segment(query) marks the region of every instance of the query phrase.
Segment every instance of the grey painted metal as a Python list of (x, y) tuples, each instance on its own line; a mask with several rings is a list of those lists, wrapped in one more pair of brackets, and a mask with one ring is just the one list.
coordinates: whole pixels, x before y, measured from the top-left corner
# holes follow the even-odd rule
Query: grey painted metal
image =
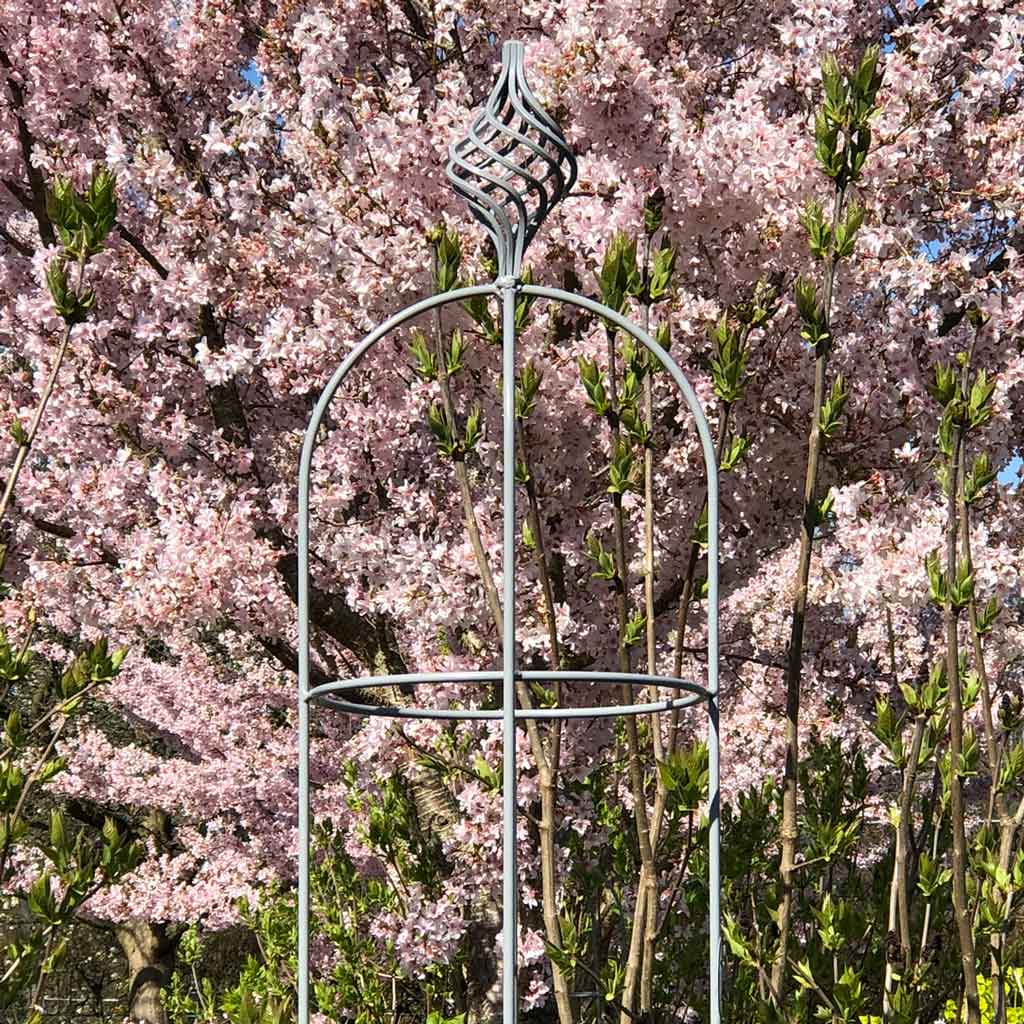
[(503, 828), (502, 859), (503, 887), (502, 1006), (503, 1024), (516, 1024), (518, 1001), (518, 956), (517, 773), (516, 701), (516, 619), (515, 615), (516, 597), (515, 572), (516, 568), (516, 497), (515, 386), (516, 377), (515, 330), (516, 279), (502, 276), (499, 280), (502, 292), (503, 350), (502, 373), (503, 461), (503, 542), (502, 563), (503, 585), (503, 628), (502, 632), (503, 770), (502, 774)]
[[(307, 699), (315, 702), (321, 695), (378, 687), (443, 683), (479, 685), (502, 680), (503, 674), (496, 671), (463, 671), (459, 672), (408, 673), (355, 677), (318, 685), (307, 692)], [(579, 670), (515, 670), (515, 681), (583, 681), (613, 685), (625, 683), (632, 685), (661, 686), (687, 691), (705, 700), (710, 696), (708, 690), (699, 684), (674, 677), (638, 673), (604, 672), (583, 669)], [(627, 712), (636, 705), (615, 705), (595, 709), (610, 717)], [(417, 708), (397, 708), (387, 705), (374, 705), (380, 713), (395, 710), (419, 712)], [(588, 708), (564, 708), (580, 717), (590, 717)], [(429, 712), (423, 708), (424, 716)]]
[(578, 174), (575, 158), (558, 125), (549, 117), (526, 83), (523, 43), (510, 40), (504, 44), (500, 75), (482, 110), (472, 121), (467, 137), (451, 145), (446, 172), (455, 191), (467, 201), (473, 214), (485, 228), (496, 246), (499, 277), (519, 277), (524, 251), (550, 210), (570, 192)]
[[(308, 424), (300, 460), (298, 534), (299, 690), (299, 767), (298, 1024), (309, 1024), (309, 895), (310, 842), (309, 707), (313, 703), (349, 713), (407, 718), (488, 719), (503, 722), (503, 1024), (515, 1024), (517, 1016), (517, 930), (516, 799), (517, 761), (516, 722), (525, 719), (580, 719), (649, 713), (707, 703), (709, 721), (709, 958), (710, 1024), (720, 1024), (721, 977), (718, 654), (718, 503), (717, 464), (709, 427), (696, 394), (674, 360), (647, 333), (620, 314), (588, 298), (555, 289), (525, 284), (518, 279), (525, 248), (552, 207), (569, 191), (576, 178), (576, 162), (559, 128), (544, 112), (524, 80), (522, 43), (505, 43), (501, 75), (483, 111), (473, 123), (466, 139), (450, 147), (449, 178), (495, 242), (500, 273), (495, 283), (459, 289), (427, 298), (396, 314), (365, 337), (348, 355), (327, 383)], [(502, 306), (503, 519), (502, 608), (502, 666), (500, 672), (418, 673), (345, 679), (310, 688), (309, 543), (309, 504), (312, 461), (322, 421), (342, 382), (376, 343), (404, 323), (432, 309), (481, 295), (497, 298)], [(636, 673), (518, 670), (516, 662), (516, 582), (515, 303), (519, 294), (570, 304), (601, 316), (645, 346), (673, 378), (693, 416), (699, 435), (708, 485), (708, 663), (706, 686), (676, 678)], [(515, 687), (520, 682), (557, 680), (664, 687), (687, 696), (627, 705), (517, 709)], [(501, 681), (501, 709), (437, 709), (366, 704), (347, 700), (345, 693), (398, 684), (464, 683), (468, 685)]]
[[(433, 683), (450, 683), (476, 685), (504, 680), (503, 672), (463, 672), (451, 674), (432, 673), (361, 677), (322, 684), (309, 691), (307, 700), (318, 705), (351, 713), (380, 717), (446, 720), (504, 720), (505, 709), (444, 708), (438, 709), (355, 702), (334, 695), (399, 685), (415, 686)], [(608, 718), (661, 712), (684, 708), (707, 701), (710, 695), (705, 688), (691, 682), (670, 677), (617, 672), (557, 671), (513, 671), (514, 681), (576, 681), (615, 686), (623, 684), (665, 687), (688, 693), (687, 697), (644, 703), (575, 707), (514, 708), (514, 720), (554, 720)]]
[[(516, 709), (513, 716), (516, 721), (529, 720), (549, 721), (558, 720), (580, 720), (601, 718), (630, 717), (687, 708), (705, 702), (706, 697), (694, 695), (690, 697), (629, 705), (612, 705), (582, 708), (566, 707)], [(317, 705), (348, 713), (376, 717), (423, 720), (463, 720), (504, 721), (503, 710), (467, 709), (425, 709), (367, 704), (326, 696), (312, 701)], [(629, 685), (638, 685), (633, 679)], [(500, 673), (497, 680), (504, 679)]]

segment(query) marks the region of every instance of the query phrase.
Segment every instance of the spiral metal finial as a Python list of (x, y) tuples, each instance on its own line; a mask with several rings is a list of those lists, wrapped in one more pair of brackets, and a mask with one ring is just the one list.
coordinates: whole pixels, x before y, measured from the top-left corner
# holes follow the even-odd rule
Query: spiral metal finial
[(577, 178), (576, 160), (560, 128), (545, 112), (525, 80), (523, 43), (510, 40), (503, 45), (501, 74), (483, 109), (475, 116), (466, 137), (450, 146), (446, 173), (456, 192), (468, 202), (475, 218), (482, 223), (496, 246), (499, 276), (519, 277), (524, 251), (553, 207), (568, 194)]

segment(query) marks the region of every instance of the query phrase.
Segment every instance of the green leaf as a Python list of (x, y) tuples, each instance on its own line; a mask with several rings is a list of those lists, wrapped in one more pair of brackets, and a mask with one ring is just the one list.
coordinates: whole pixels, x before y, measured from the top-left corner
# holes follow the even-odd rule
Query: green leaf
[(489, 298), (485, 295), (476, 295), (464, 301), (463, 306), (481, 330), (489, 343), (494, 344), (501, 343), (501, 333), (489, 308)]
[(617, 575), (612, 554), (606, 550), (598, 537), (591, 531), (585, 536), (585, 551), (588, 557), (597, 564), (597, 569), (592, 573), (592, 577), (613, 581), (617, 578)]
[(670, 350), (671, 346), (671, 328), (669, 322), (666, 321), (658, 324), (655, 330), (654, 337), (655, 342), (666, 352)]
[(115, 847), (119, 845), (121, 841), (121, 835), (116, 823), (112, 818), (106, 816), (101, 832), (105, 844), (111, 847)]
[(873, 109), (883, 76), (878, 67), (880, 55), (880, 47), (875, 43), (866, 48), (865, 52), (857, 71), (851, 80), (851, 84), (855, 93), (864, 103), (866, 107)]
[(826, 521), (828, 516), (832, 511), (834, 505), (835, 495), (835, 491), (831, 488), (821, 501), (818, 506), (815, 517), (815, 524), (820, 525)]
[(62, 755), (45, 762), (39, 771), (37, 778), (40, 784), (44, 784), (52, 779), (66, 769), (67, 763), (66, 759)]
[(809, 961), (805, 959), (793, 965), (793, 980), (801, 987), (807, 989), (814, 989), (817, 987)]
[(955, 580), (949, 590), (949, 600), (954, 608), (961, 609), (965, 607), (973, 600), (974, 592), (974, 575), (970, 563), (965, 559), (958, 564)]
[(825, 260), (831, 255), (832, 235), (831, 228), (825, 221), (822, 207), (820, 203), (813, 199), (808, 201), (800, 216), (800, 221), (807, 232), (809, 245), (812, 255), (819, 260)]
[(604, 374), (597, 365), (596, 361), (582, 356), (577, 360), (581, 380), (587, 395), (587, 405), (598, 415), (605, 415), (612, 409), (604, 387)]
[(47, 215), (57, 230), (64, 245), (69, 244), (73, 233), (80, 225), (80, 216), (76, 203), (75, 191), (69, 178), (57, 177), (47, 191), (46, 200)]
[(51, 810), (50, 831), (50, 843), (53, 850), (58, 852), (67, 850), (67, 839), (63, 816), (59, 810), (55, 808)]
[(70, 326), (84, 322), (88, 313), (95, 305), (96, 298), (94, 292), (87, 290), (80, 295), (71, 288), (68, 281), (66, 267), (63, 257), (58, 257), (47, 266), (45, 273), (46, 282), (53, 301), (55, 312)]
[(622, 648), (627, 649), (638, 644), (644, 639), (646, 627), (646, 616), (641, 612), (637, 611), (631, 617), (627, 623), (623, 637)]
[(597, 277), (602, 303), (617, 312), (624, 312), (628, 297), (639, 295), (642, 288), (642, 278), (637, 267), (636, 254), (636, 240), (621, 232), (615, 235), (607, 248), (601, 271)]
[(677, 250), (670, 245), (665, 245), (654, 252), (652, 269), (647, 291), (648, 297), (651, 303), (656, 303), (668, 297), (671, 293), (671, 284), (677, 256)]
[(28, 446), (28, 434), (21, 422), (18, 418), (14, 418), (11, 423), (10, 429), (10, 433), (16, 444), (20, 447)]
[(1024, 775), (1024, 745), (1018, 742), (1009, 747), (1005, 752), (1000, 766), (999, 785), (1001, 791), (1005, 792), (1011, 789)]
[(928, 388), (928, 392), (940, 405), (945, 407), (953, 400), (958, 390), (957, 374), (954, 368), (947, 364), (936, 364), (934, 371), (934, 381)]
[(537, 550), (537, 540), (532, 528), (528, 520), (524, 519), (522, 525), (522, 538), (524, 547), (531, 552)]
[(996, 477), (996, 472), (991, 468), (987, 454), (983, 452), (976, 457), (971, 468), (964, 481), (963, 492), (963, 501), (968, 505), (975, 503), (985, 489)]
[(653, 236), (662, 225), (666, 198), (663, 188), (659, 186), (655, 191), (645, 198), (643, 213), (645, 234), (649, 237)]
[[(939, 450), (948, 459), (952, 458), (954, 447), (957, 427), (954, 415), (954, 404), (951, 403), (944, 413), (940, 421), (937, 433), (937, 442)], [(948, 494), (948, 477), (945, 488)]]
[(537, 370), (531, 359), (524, 365), (517, 378), (516, 395), (516, 416), (522, 420), (527, 419), (535, 409), (537, 396), (543, 377), (542, 373)]
[(93, 177), (83, 198), (91, 213), (91, 236), (90, 243), (93, 248), (93, 253), (100, 251), (100, 246), (113, 227), (117, 217), (116, 176), (105, 168), (101, 168)]
[(720, 468), (722, 472), (728, 472), (734, 470), (750, 449), (750, 440), (745, 436), (741, 435), (732, 439), (729, 449), (723, 453)]
[(640, 377), (632, 370), (628, 370), (622, 379), (618, 396), (621, 413), (625, 407), (636, 407), (641, 397), (641, 390)]
[(455, 426), (445, 408), (439, 403), (434, 403), (428, 409), (427, 417), (429, 426), (437, 442), (438, 450), (447, 457), (454, 457), (458, 452), (459, 448), (455, 433)]
[(626, 373), (631, 375), (639, 382), (645, 378), (650, 368), (650, 360), (646, 348), (635, 340), (632, 336), (627, 335), (622, 341), (621, 348), (623, 363)]
[(621, 495), (631, 490), (636, 490), (639, 485), (639, 464), (634, 460), (630, 444), (620, 439), (615, 446), (609, 468), (609, 484), (607, 488), (608, 493)]
[(26, 900), (29, 910), (47, 924), (57, 924), (57, 909), (56, 902), (51, 890), (51, 875), (44, 871), (39, 876), (28, 891)]
[(10, 813), (18, 804), (25, 786), (25, 776), (20, 767), (8, 760), (0, 761), (0, 812)]
[(844, 259), (849, 257), (853, 254), (856, 235), (862, 225), (865, 214), (864, 209), (854, 201), (850, 206), (845, 219), (836, 229), (835, 250), (836, 259)]
[(463, 362), (467, 347), (463, 339), (462, 333), (457, 327), (452, 332), (446, 363), (446, 371), (449, 376), (454, 376), (463, 369)]
[(723, 913), (722, 932), (733, 955), (744, 965), (751, 968), (756, 968), (758, 964), (752, 952), (750, 947), (741, 934), (738, 924), (732, 916), (727, 913)]
[(4, 731), (4, 740), (6, 745), (16, 751), (21, 746), (25, 739), (25, 732), (22, 726), (20, 713), (17, 709), (13, 709), (10, 713), (6, 721)]
[(746, 329), (737, 328), (730, 324), (727, 313), (723, 313), (717, 322), (710, 331), (713, 353), (710, 361), (713, 389), (717, 397), (724, 402), (734, 402), (742, 398), (749, 378), (746, 369), (749, 356)]
[(900, 682), (899, 687), (909, 710), (916, 713), (921, 709), (921, 704), (916, 690), (909, 684), (904, 682)]
[(635, 405), (631, 405), (622, 409), (620, 415), (620, 422), (628, 434), (631, 441), (640, 447), (647, 447), (651, 441), (651, 434), (644, 419)]
[(992, 413), (991, 400), (996, 384), (995, 379), (989, 380), (985, 370), (980, 370), (975, 378), (968, 398), (967, 407), (968, 425), (972, 428), (976, 428), (988, 421)]
[(844, 158), (842, 153), (838, 151), (838, 145), (839, 127), (835, 120), (823, 110), (816, 115), (815, 124), (815, 156), (819, 163), (824, 174), (828, 177), (834, 179), (838, 178), (844, 169)]
[(930, 585), (930, 594), (932, 601), (940, 607), (944, 607), (948, 599), (947, 582), (941, 566), (939, 549), (934, 549), (926, 557), (924, 562)]
[(804, 322), (810, 325), (818, 323), (820, 318), (820, 309), (818, 304), (817, 289), (815, 284), (810, 278), (798, 277), (795, 283), (794, 293), (797, 310)]
[[(514, 324), (517, 335), (521, 334), (527, 326), (530, 310), (538, 297), (519, 292), (516, 299), (514, 315)], [(532, 271), (528, 266), (521, 271), (521, 280), (523, 284), (533, 284)]]
[(941, 868), (940, 863), (932, 860), (927, 853), (922, 852), (919, 862), (918, 883), (918, 888), (927, 898), (931, 898), (950, 882), (952, 875), (951, 869)]
[(437, 293), (443, 293), (451, 290), (457, 286), (462, 254), (460, 237), (457, 232), (441, 228), (438, 234), (436, 243), (436, 258), (435, 289)]
[(753, 328), (760, 327), (767, 323), (776, 314), (779, 304), (779, 288), (768, 278), (762, 277), (757, 281), (750, 299), (738, 302), (732, 307), (732, 313), (741, 324)]
[(830, 393), (825, 399), (820, 410), (819, 425), (820, 434), (827, 438), (831, 438), (838, 428), (845, 409), (849, 394), (846, 390), (843, 376), (838, 374), (833, 383)]
[(86, 259), (103, 251), (103, 243), (117, 219), (116, 177), (107, 168), (101, 168), (94, 175), (85, 192), (79, 195), (70, 180), (58, 176), (47, 191), (46, 204), (48, 214), (65, 249), (65, 256), (74, 259)]
[(691, 543), (697, 544), (702, 551), (706, 551), (708, 544), (708, 507), (706, 503), (702, 508), (701, 512), (697, 519), (691, 539)]
[(897, 716), (888, 700), (883, 697), (877, 697), (875, 703), (875, 720), (872, 731), (889, 754), (892, 762), (898, 766), (902, 765), (904, 759), (903, 742), (903, 718)]
[(474, 452), (483, 435), (482, 412), (479, 404), (474, 404), (471, 408), (466, 421), (462, 451), (466, 453)]
[(415, 328), (410, 331), (410, 352), (413, 358), (413, 371), (423, 380), (431, 381), (437, 379), (437, 366), (434, 354), (423, 331)]
[(977, 628), (978, 635), (983, 636), (988, 634), (992, 628), (1001, 611), (1001, 607), (998, 601), (995, 597), (991, 597), (986, 604), (984, 609), (978, 617)]

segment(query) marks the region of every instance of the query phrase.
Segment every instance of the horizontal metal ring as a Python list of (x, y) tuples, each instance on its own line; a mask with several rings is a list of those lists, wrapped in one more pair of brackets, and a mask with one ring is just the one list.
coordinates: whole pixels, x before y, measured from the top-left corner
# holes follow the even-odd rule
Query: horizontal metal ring
[[(558, 720), (611, 718), (661, 712), (685, 708), (714, 699), (714, 695), (697, 683), (673, 677), (614, 672), (570, 671), (531, 671), (518, 671), (514, 674), (517, 681), (530, 682), (574, 681), (613, 685), (658, 686), (683, 692), (687, 695), (667, 700), (635, 704), (585, 707), (515, 708), (515, 720)], [(335, 695), (358, 690), (396, 685), (418, 685), (448, 683), (470, 685), (501, 681), (504, 673), (498, 671), (404, 674), (363, 677), (336, 681), (318, 686), (308, 692), (306, 700), (315, 704), (348, 713), (377, 717), (454, 720), (503, 720), (502, 709), (438, 709), (357, 703)]]

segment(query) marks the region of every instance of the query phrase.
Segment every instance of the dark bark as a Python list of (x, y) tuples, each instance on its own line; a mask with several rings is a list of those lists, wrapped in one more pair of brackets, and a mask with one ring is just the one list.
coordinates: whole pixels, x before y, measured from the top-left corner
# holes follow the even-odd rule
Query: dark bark
[(11, 98), (13, 116), (16, 124), (19, 147), (29, 187), (29, 195), (14, 182), (4, 181), (10, 191), (34, 215), (42, 242), (48, 247), (56, 244), (55, 232), (46, 210), (46, 183), (42, 170), (34, 163), (32, 156), (36, 141), (23, 115), (26, 104), (24, 89), (12, 73), (14, 69), (6, 53), (0, 50), (0, 65), (7, 73), (7, 85)]
[(128, 1005), (130, 1019), (147, 1024), (168, 1024), (168, 1018), (162, 1002), (161, 992), (169, 982), (174, 968), (176, 940), (170, 938), (165, 925), (143, 921), (130, 921), (115, 926), (115, 935), (128, 961), (129, 985)]
[[(225, 440), (240, 447), (251, 448), (252, 444), (247, 418), (235, 381), (230, 379), (223, 383), (209, 386), (207, 391), (215, 424), (222, 432)], [(205, 303), (200, 307), (199, 326), (211, 352), (221, 352), (225, 347), (224, 325), (218, 320), (211, 303)]]

